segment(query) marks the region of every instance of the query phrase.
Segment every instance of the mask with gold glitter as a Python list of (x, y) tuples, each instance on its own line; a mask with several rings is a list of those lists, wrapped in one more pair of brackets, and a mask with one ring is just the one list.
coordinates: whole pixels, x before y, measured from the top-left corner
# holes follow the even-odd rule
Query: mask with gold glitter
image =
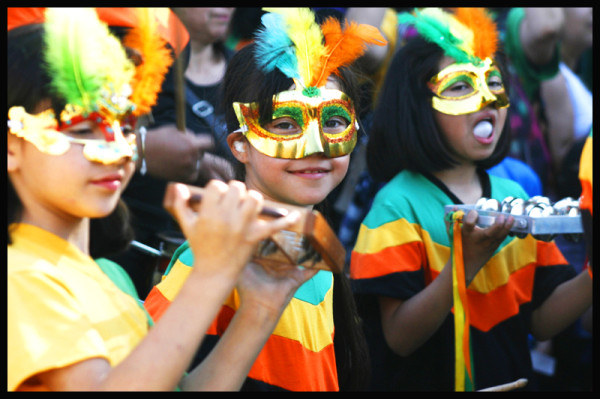
[(268, 73), (276, 68), (294, 81), (295, 89), (277, 93), (273, 98), (273, 121), (265, 126), (259, 124), (260, 117), (257, 103), (234, 103), (233, 106), (242, 131), (250, 143), (260, 152), (271, 157), (291, 159), (298, 159), (317, 153), (322, 153), (329, 157), (338, 157), (350, 154), (356, 145), (358, 125), (353, 102), (346, 94), (339, 90), (325, 88), (329, 76), (341, 67), (348, 65), (363, 53), (367, 44), (385, 45), (386, 41), (375, 27), (348, 22), (343, 30), (338, 20), (329, 17), (320, 27), (315, 21), (314, 14), (307, 8), (269, 8), (262, 18), (263, 27), (259, 31), (255, 39), (256, 46), (255, 60), (263, 72)]
[[(120, 162), (123, 158), (135, 160), (137, 156), (136, 138), (133, 132), (137, 118), (142, 112), (147, 112), (156, 99), (157, 88), (172, 61), (163, 41), (149, 40), (155, 49), (160, 47), (163, 52), (157, 57), (158, 50), (145, 57), (146, 62), (136, 68), (129, 60), (120, 41), (110, 33), (106, 24), (100, 21), (94, 8), (57, 9), (47, 8), (44, 13), (44, 37), (46, 46), (44, 58), (51, 79), (51, 88), (58, 97), (65, 100), (66, 105), (57, 119), (52, 110), (47, 110), (34, 115), (27, 113), (23, 107), (10, 107), (8, 115), (8, 131), (34, 144), (39, 151), (51, 155), (62, 155), (74, 144), (83, 145), (83, 155), (90, 161), (106, 164)], [(140, 29), (147, 33), (145, 38), (151, 38), (153, 30), (148, 23), (153, 16), (150, 10), (138, 9), (139, 28), (134, 29), (126, 36), (126, 40), (138, 37)], [(75, 137), (70, 132), (84, 122), (93, 129), (97, 126), (104, 137), (92, 138)]]
[(442, 113), (452, 115), (461, 115), (475, 112), (489, 105), (499, 108), (505, 108), (510, 106), (500, 72), (493, 60), (497, 47), (498, 35), (494, 22), (484, 9), (476, 8), (457, 8), (453, 14), (438, 8), (426, 8), (421, 10), (415, 10), (413, 14), (405, 14), (400, 17), (399, 22), (413, 25), (422, 37), (442, 48), (447, 56), (454, 58), (456, 63), (449, 65), (432, 78), (428, 83), (434, 95), (432, 99), (432, 107)]

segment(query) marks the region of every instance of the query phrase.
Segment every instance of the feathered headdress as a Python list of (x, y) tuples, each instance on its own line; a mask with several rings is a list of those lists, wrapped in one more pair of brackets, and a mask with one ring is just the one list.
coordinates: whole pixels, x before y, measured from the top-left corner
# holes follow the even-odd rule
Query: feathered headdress
[(89, 113), (98, 110), (99, 103), (118, 113), (124, 113), (132, 105), (126, 100), (130, 93), (130, 82), (134, 73), (134, 66), (128, 59), (119, 40), (110, 33), (107, 26), (99, 20), (94, 8), (47, 8), (45, 12), (45, 61), (49, 74), (52, 78), (51, 88), (70, 105), (80, 107), (83, 113)]
[(133, 92), (130, 99), (137, 105), (132, 114), (138, 116), (149, 112), (156, 101), (166, 74), (173, 61), (170, 50), (167, 46), (166, 40), (162, 37), (158, 31), (158, 22), (154, 9), (148, 8), (136, 8), (137, 18), (137, 23), (124, 38), (123, 43), (126, 46), (136, 50), (140, 53), (142, 60), (141, 64), (136, 67), (136, 71), (132, 83)]
[[(48, 8), (45, 12), (45, 39), (47, 48), (45, 60), (52, 78), (52, 88), (69, 104), (79, 106), (87, 113), (92, 112), (100, 104), (118, 113), (123, 113), (125, 104), (133, 105), (132, 114), (137, 116), (147, 113), (156, 102), (163, 80), (173, 60), (170, 49), (158, 29), (159, 9), (141, 8), (135, 9), (135, 23), (123, 40), (123, 44), (111, 34), (106, 23), (102, 22), (93, 8), (54, 9)], [(141, 63), (136, 67), (127, 57), (123, 45), (136, 50), (141, 57)], [(121, 105), (111, 103), (110, 97), (121, 99)]]
[(439, 8), (425, 8), (420, 10), (416, 8), (413, 13), (404, 13), (399, 16), (399, 23), (413, 26), (423, 38), (436, 44), (443, 49), (445, 54), (453, 58), (459, 63), (471, 63), (478, 66), (487, 58), (493, 58), (498, 46), (498, 32), (495, 23), (484, 8), (458, 8), (451, 10), (454, 12), (448, 12)]
[(368, 44), (385, 45), (387, 42), (377, 29), (369, 25), (346, 22), (343, 30), (338, 20), (332, 17), (328, 19), (320, 26), (316, 23), (314, 14), (309, 8), (264, 8), (268, 13), (262, 16), (263, 27), (258, 31), (255, 39), (256, 45), (255, 58), (258, 65), (265, 72), (270, 72), (276, 68), (295, 81), (298, 88), (307, 89), (311, 87), (315, 88), (323, 86), (332, 73), (337, 74), (339, 68), (350, 64), (364, 53)]

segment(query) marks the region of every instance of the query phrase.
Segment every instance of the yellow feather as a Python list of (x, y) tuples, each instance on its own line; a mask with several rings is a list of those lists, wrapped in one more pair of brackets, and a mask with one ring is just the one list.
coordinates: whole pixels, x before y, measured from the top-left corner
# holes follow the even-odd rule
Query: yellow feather
[(323, 42), (323, 36), (320, 27), (315, 21), (314, 13), (308, 8), (264, 8), (265, 11), (270, 12), (277, 13), (283, 16), (287, 26), (287, 34), (294, 44), (296, 49), (296, 55), (298, 63), (298, 69), (303, 81), (304, 86), (308, 87), (313, 85), (318, 77), (313, 69), (325, 52), (325, 48)]

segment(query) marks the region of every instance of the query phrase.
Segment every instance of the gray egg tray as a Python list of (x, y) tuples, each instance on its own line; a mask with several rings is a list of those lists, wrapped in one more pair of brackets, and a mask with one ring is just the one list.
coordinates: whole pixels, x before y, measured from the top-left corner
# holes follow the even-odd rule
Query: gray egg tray
[(538, 216), (513, 215), (508, 213), (478, 209), (473, 205), (445, 205), (445, 214), (447, 214), (455, 209), (464, 211), (465, 215), (472, 209), (476, 210), (479, 216), (476, 225), (480, 227), (488, 227), (492, 225), (498, 216), (503, 215), (504, 217), (513, 216), (515, 220), (510, 232), (537, 235), (574, 234), (579, 234), (583, 233), (581, 215), (570, 216), (564, 215)]

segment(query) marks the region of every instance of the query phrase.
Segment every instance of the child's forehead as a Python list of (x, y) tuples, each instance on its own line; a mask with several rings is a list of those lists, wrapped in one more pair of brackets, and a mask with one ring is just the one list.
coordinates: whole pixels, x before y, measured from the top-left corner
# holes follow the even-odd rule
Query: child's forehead
[(341, 101), (352, 106), (352, 102), (348, 95), (340, 90), (333, 88), (320, 88), (317, 94), (310, 96), (306, 96), (304, 93), (297, 90), (289, 90), (281, 92), (274, 96), (274, 106), (284, 103), (301, 103), (316, 107), (322, 104), (326, 104), (332, 101)]
[[(329, 89), (341, 90), (342, 88), (340, 84), (339, 80), (334, 77), (331, 76), (327, 78), (327, 81), (324, 87), (324, 88)], [(289, 88), (288, 90), (294, 90), (296, 89), (296, 85), (294, 82)]]

